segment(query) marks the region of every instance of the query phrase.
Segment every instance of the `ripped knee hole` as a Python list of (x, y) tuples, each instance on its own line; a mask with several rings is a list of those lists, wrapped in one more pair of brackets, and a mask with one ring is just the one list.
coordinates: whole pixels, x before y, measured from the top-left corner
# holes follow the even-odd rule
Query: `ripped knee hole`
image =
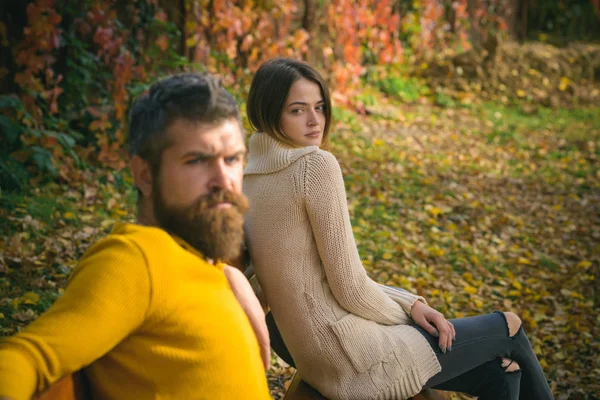
[(520, 370), (520, 368), (519, 364), (515, 361), (510, 359), (504, 358), (503, 358), (501, 364), (505, 371), (506, 372), (515, 372)]
[(512, 337), (516, 335), (521, 327), (522, 323), (521, 319), (514, 313), (512, 312), (504, 312), (504, 315), (508, 326), (509, 332), (509, 336)]

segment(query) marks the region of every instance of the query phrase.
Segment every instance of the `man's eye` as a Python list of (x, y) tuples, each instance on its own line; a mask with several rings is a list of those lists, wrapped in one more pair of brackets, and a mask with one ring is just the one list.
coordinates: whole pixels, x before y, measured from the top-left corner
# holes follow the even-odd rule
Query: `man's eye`
[(187, 161), (186, 164), (198, 164), (202, 163), (206, 161), (206, 158), (195, 158)]
[(226, 157), (225, 159), (226, 163), (231, 164), (233, 164), (239, 162), (242, 158), (242, 156), (240, 155), (234, 155), (236, 156)]

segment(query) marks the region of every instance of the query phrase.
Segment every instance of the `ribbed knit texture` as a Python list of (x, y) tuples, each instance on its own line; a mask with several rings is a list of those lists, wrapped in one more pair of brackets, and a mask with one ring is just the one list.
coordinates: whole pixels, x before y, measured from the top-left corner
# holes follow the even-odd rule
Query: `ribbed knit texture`
[(257, 341), (250, 324), (229, 286), (221, 265), (212, 265), (205, 262), (201, 255), (180, 239), (174, 238), (161, 229), (130, 224), (118, 224), (109, 236), (93, 245), (83, 257), (71, 277), (65, 292), (48, 311), (15, 336), (0, 341), (0, 396), (8, 396), (18, 400), (28, 400), (36, 390), (42, 390), (63, 376), (84, 367), (91, 384), (93, 399), (224, 399), (270, 399)]
[(243, 191), (250, 198), (250, 209), (246, 220), (247, 236), (252, 262), (273, 314), (302, 378), (330, 399), (403, 399), (418, 393), (427, 380), (441, 370), (436, 355), (424, 337), (411, 326), (410, 309), (419, 296), (394, 290), (386, 294), (382, 287), (369, 278), (360, 260), (351, 227), (344, 184), (339, 164), (333, 155), (314, 146), (295, 149), (289, 148), (264, 133), (256, 133), (250, 139), (250, 157), (245, 172)]

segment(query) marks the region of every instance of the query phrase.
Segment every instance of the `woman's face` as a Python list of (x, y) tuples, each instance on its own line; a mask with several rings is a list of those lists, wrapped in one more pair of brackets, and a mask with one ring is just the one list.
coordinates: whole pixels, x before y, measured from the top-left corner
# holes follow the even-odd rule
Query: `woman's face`
[(295, 143), (301, 146), (321, 145), (326, 121), (325, 112), (325, 103), (323, 99), (319, 85), (306, 79), (301, 78), (293, 83), (290, 89), (282, 111), (280, 122), (280, 128), (285, 135)]

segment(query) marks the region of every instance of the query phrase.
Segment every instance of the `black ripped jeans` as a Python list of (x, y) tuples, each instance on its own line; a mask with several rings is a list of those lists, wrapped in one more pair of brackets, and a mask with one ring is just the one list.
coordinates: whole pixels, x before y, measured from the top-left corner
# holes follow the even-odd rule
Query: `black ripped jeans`
[[(466, 393), (477, 397), (481, 400), (542, 400), (553, 399), (548, 383), (522, 326), (514, 336), (510, 336), (507, 322), (503, 313), (495, 312), (487, 315), (448, 320), (455, 326), (456, 335), (451, 351), (441, 352), (438, 346), (438, 338), (431, 335), (420, 327), (414, 326), (429, 342), (438, 357), (442, 370), (424, 385), (429, 388)], [(520, 370), (512, 372), (506, 372), (501, 363), (502, 358), (513, 360), (519, 364)]]

